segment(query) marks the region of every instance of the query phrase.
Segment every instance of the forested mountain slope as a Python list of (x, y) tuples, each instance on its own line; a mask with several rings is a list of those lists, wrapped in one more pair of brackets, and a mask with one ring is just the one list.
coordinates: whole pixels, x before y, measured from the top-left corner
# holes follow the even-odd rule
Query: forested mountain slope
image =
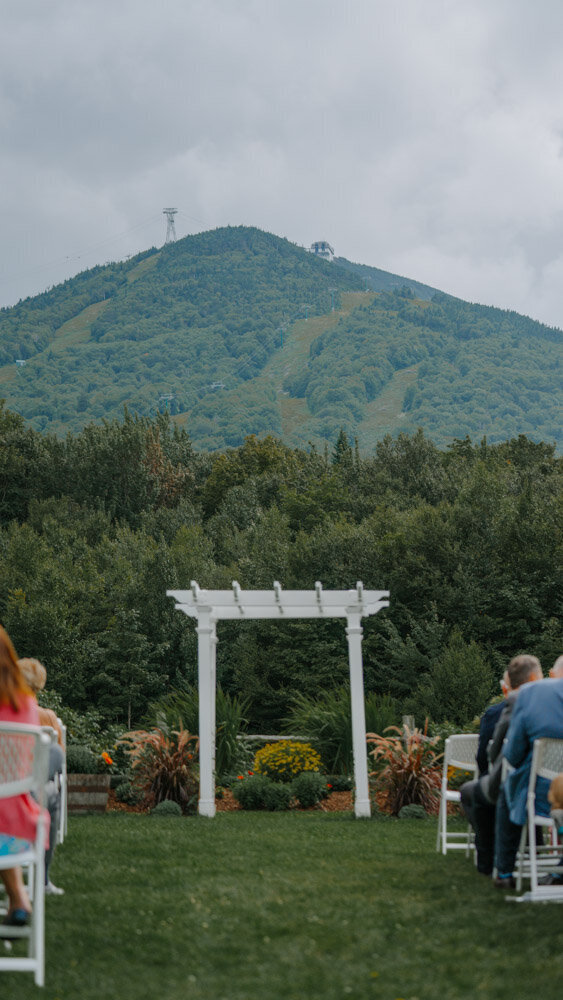
[(248, 227), (230, 227), (191, 236), (123, 262), (92, 269), (49, 291), (0, 312), (0, 395), (37, 430), (61, 434), (82, 429), (89, 422), (122, 415), (124, 407), (146, 417), (166, 408), (199, 448), (212, 450), (241, 444), (246, 435), (273, 433), (292, 446), (333, 442), (341, 426), (370, 453), (386, 433), (415, 430), (420, 425), (440, 446), (467, 434), (496, 441), (521, 433), (561, 445), (561, 333), (514, 313), (465, 303), (419, 283), (339, 258), (329, 263), (280, 238)]

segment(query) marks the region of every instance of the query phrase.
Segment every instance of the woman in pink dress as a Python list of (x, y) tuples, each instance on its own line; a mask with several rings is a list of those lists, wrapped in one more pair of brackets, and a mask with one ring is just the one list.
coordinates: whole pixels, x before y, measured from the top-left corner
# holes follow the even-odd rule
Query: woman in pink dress
[[(6, 631), (0, 625), (0, 721), (39, 725), (38, 706), (20, 671), (13, 645)], [(18, 851), (35, 839), (37, 821), (41, 809), (28, 793), (6, 799), (0, 799), (0, 852), (4, 855), (13, 853), (16, 861)], [(9, 910), (4, 922), (16, 926), (24, 925), (28, 922), (31, 911), (31, 904), (24, 884), (21, 866), (0, 870), (0, 877), (6, 888), (9, 901)]]

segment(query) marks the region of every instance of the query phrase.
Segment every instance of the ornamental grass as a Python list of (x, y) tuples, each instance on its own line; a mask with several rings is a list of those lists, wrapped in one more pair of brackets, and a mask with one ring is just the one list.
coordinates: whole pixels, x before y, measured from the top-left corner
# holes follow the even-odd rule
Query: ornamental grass
[(394, 731), (396, 735), (385, 736), (372, 733), (367, 734), (368, 747), (374, 766), (370, 776), (377, 806), (382, 812), (397, 816), (405, 805), (420, 805), (430, 814), (438, 812), (442, 770), (440, 762), (443, 755), (435, 752), (438, 737), (427, 737), (427, 727), (422, 731), (416, 728), (411, 731), (406, 725), (402, 729), (392, 725), (385, 732)]
[(198, 738), (182, 728), (170, 732), (159, 726), (150, 731), (140, 730), (129, 732), (120, 740), (128, 749), (132, 767), (131, 785), (144, 796), (144, 805), (151, 808), (166, 800), (176, 802), (184, 814), (194, 811), (197, 799), (199, 777), (197, 759), (199, 743)]

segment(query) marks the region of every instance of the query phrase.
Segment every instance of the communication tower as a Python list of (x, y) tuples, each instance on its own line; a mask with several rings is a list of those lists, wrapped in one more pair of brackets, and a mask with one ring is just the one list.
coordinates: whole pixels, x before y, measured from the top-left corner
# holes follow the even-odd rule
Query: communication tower
[(175, 208), (165, 208), (163, 211), (167, 218), (167, 226), (165, 244), (167, 244), (176, 240), (175, 222), (174, 217), (178, 210)]

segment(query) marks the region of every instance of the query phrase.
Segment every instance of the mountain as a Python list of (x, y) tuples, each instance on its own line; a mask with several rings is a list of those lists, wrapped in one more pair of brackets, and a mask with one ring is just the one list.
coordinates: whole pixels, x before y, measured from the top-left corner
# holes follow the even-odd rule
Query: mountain
[(94, 421), (121, 415), (124, 407), (145, 416), (167, 408), (176, 422), (187, 429), (197, 448), (214, 449), (239, 445), (246, 435), (272, 433), (294, 446), (333, 441), (342, 427), (369, 453), (385, 434), (422, 428), (439, 446), (466, 435), (498, 441), (524, 433), (534, 439), (562, 443), (561, 380), (562, 333), (513, 312), (469, 304), (420, 283), (339, 258), (328, 263), (288, 241), (252, 228), (228, 227), (195, 235), (141, 254), (131, 260), (98, 267), (0, 313), (0, 395), (36, 429), (61, 435)]

